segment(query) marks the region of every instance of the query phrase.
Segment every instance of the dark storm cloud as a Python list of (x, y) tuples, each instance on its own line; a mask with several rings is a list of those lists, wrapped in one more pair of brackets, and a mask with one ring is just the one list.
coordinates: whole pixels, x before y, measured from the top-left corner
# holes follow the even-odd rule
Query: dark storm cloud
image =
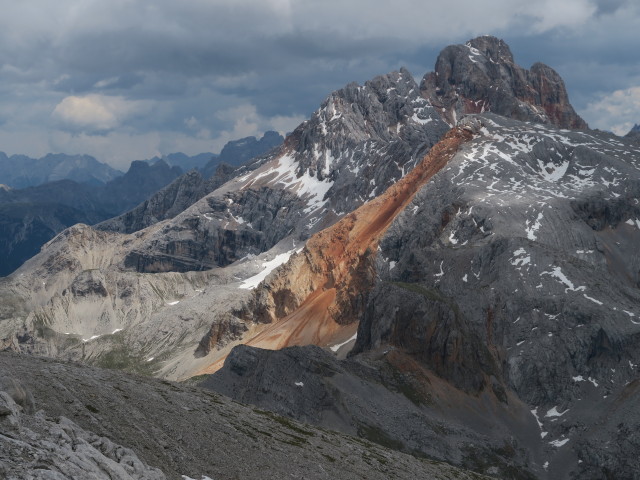
[(540, 60), (556, 68), (564, 77), (575, 105), (588, 113), (598, 110), (593, 105), (620, 90), (616, 98), (627, 98), (640, 82), (638, 50), (635, 46), (637, 20), (640, 16), (636, 2), (621, 0), (513, 0), (426, 2), (415, 0), (397, 0), (392, 9), (387, 1), (299, 0), (114, 0), (107, 2), (96, 0), (33, 0), (5, 5), (0, 22), (0, 149), (16, 153), (40, 154), (53, 149), (90, 153), (106, 160), (139, 158), (181, 149), (190, 153), (217, 149), (234, 136), (258, 134), (268, 128), (291, 129), (317, 107), (329, 92), (352, 81), (361, 82), (406, 65), (418, 80), (433, 67), (438, 51), (449, 43), (461, 43), (478, 34), (488, 33), (503, 37), (511, 46), (517, 61), (527, 67)]

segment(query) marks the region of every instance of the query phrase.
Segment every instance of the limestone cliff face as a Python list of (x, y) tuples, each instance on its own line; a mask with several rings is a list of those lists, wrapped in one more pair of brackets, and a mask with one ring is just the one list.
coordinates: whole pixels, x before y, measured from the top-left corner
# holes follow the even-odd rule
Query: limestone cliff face
[(445, 48), (438, 57), (434, 72), (425, 75), (420, 86), (422, 95), (430, 100), (435, 107), (441, 110), (445, 119), (452, 125), (464, 114), (473, 113), (491, 112), (518, 120), (552, 124), (561, 128), (584, 129), (588, 126), (576, 113), (570, 103), (563, 80), (552, 68), (541, 63), (537, 63), (527, 70), (515, 64), (510, 48), (504, 41), (491, 36), (483, 36), (471, 40), (464, 45), (453, 45)]

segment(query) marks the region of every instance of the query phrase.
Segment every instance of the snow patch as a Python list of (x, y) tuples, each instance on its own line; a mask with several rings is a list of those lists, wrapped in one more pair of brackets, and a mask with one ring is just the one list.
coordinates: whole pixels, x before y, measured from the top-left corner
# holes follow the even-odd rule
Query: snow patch
[(587, 288), (584, 286), (575, 287), (573, 283), (565, 276), (561, 270), (561, 267), (556, 267), (554, 266), (552, 271), (546, 271), (541, 273), (540, 275), (549, 275), (558, 279), (560, 282), (566, 286), (565, 293), (568, 291), (583, 291)]
[(540, 229), (541, 225), (540, 221), (543, 219), (543, 214), (544, 213), (540, 212), (537, 217), (535, 221), (526, 220), (525, 225), (525, 230), (527, 234), (527, 239), (534, 241), (537, 239), (537, 231)]
[(603, 302), (600, 301), (585, 294), (583, 294), (584, 297), (593, 302), (599, 305), (603, 305)]
[(515, 266), (519, 269), (525, 265), (530, 264), (531, 258), (527, 253), (524, 248), (520, 248), (513, 252), (514, 257), (512, 257), (511, 264)]
[[(254, 182), (264, 177), (274, 177), (268, 181), (272, 184), (281, 184), (286, 188), (294, 192), (301, 198), (307, 201), (308, 208), (303, 211), (309, 213), (323, 206), (326, 202), (324, 198), (329, 189), (333, 186), (333, 182), (329, 180), (321, 181), (315, 176), (311, 176), (309, 172), (305, 171), (300, 177), (296, 176), (297, 163), (293, 157), (289, 155), (284, 155), (279, 158), (277, 167), (269, 169), (256, 176), (253, 180)], [(325, 152), (326, 163), (325, 166), (329, 171), (335, 160), (329, 152)]]
[(625, 223), (638, 228), (639, 230), (640, 228), (640, 220), (636, 218), (635, 220), (629, 219), (625, 222)]
[(549, 442), (549, 444), (557, 448), (564, 446), (569, 440), (567, 437), (566, 439), (558, 440), (556, 440)]
[(570, 410), (568, 409), (563, 412), (559, 412), (556, 405), (552, 409), (548, 410), (546, 414), (545, 413), (545, 418), (550, 417), (560, 417), (567, 413)]
[(565, 174), (569, 166), (569, 162), (568, 160), (564, 162), (560, 165), (557, 165), (552, 162), (544, 163), (539, 159), (537, 160), (540, 171), (540, 175), (546, 180), (550, 182), (556, 182), (562, 178)]
[(443, 266), (444, 260), (442, 260), (440, 264), (440, 272), (436, 274), (434, 274), (434, 277), (440, 278), (444, 275)]
[(357, 331), (353, 336), (344, 342), (335, 345), (330, 347), (330, 348), (333, 352), (337, 352), (341, 347), (352, 341), (357, 339)]
[(275, 269), (288, 261), (293, 253), (297, 253), (303, 249), (299, 248), (275, 256), (272, 260), (264, 262), (262, 263), (263, 271), (255, 275), (244, 280), (238, 288), (251, 290), (255, 288)]

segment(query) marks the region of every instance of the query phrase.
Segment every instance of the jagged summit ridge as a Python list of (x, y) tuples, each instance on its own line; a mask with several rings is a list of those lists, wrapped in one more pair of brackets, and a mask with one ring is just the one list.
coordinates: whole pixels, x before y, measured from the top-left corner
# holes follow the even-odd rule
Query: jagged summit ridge
[(519, 120), (553, 124), (561, 128), (580, 129), (587, 128), (587, 124), (574, 110), (569, 101), (564, 82), (557, 72), (550, 67), (541, 63), (535, 63), (528, 71), (515, 63), (509, 46), (502, 40), (492, 36), (483, 36), (472, 39), (465, 44), (448, 46), (438, 56), (434, 72), (426, 74), (420, 85), (422, 94), (437, 108), (441, 111), (446, 121), (453, 125), (465, 113), (474, 113), (491, 112)]
[(127, 257), (125, 265), (138, 271), (197, 270), (227, 265), (247, 255), (255, 255), (267, 250), (289, 235), (303, 240), (313, 233), (334, 223), (340, 218), (383, 191), (412, 169), (416, 163), (446, 132), (447, 126), (425, 99), (420, 96), (418, 86), (407, 70), (377, 77), (361, 86), (353, 83), (331, 94), (309, 120), (303, 123), (290, 135), (282, 146), (239, 170), (236, 177), (148, 235)]

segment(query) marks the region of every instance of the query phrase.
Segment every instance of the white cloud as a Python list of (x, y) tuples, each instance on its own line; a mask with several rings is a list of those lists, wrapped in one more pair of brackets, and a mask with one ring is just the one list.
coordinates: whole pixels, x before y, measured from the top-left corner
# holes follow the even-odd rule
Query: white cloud
[(617, 90), (611, 93), (601, 95), (597, 101), (589, 103), (583, 114), (591, 128), (597, 128), (611, 131), (619, 135), (625, 135), (636, 123), (640, 123), (640, 86), (630, 88), (621, 90)]
[(290, 132), (308, 117), (301, 115), (278, 115), (271, 117), (266, 117), (259, 114), (255, 105), (249, 104), (244, 104), (223, 111), (217, 112), (216, 116), (232, 127), (231, 129), (221, 131), (215, 141), (218, 144), (224, 140), (223, 144), (230, 140), (251, 136), (260, 137), (266, 130), (274, 130), (284, 135)]
[(84, 96), (69, 96), (64, 98), (55, 108), (52, 115), (56, 118), (73, 127), (90, 130), (110, 130), (120, 126), (127, 117), (149, 110), (151, 103), (143, 101), (131, 101), (119, 96), (108, 96), (97, 94), (92, 94)]
[[(563, 69), (572, 100), (579, 99), (580, 112), (593, 127), (621, 130), (638, 121), (625, 105), (631, 92), (611, 111), (609, 103), (617, 101), (616, 93), (605, 93), (639, 84), (638, 49), (626, 48), (635, 45), (640, 8), (637, 0), (452, 0), (428, 3), (423, 0), (397, 0), (391, 7), (388, 0), (192, 0), (183, 3), (173, 0), (30, 0), (26, 2), (7, 2), (0, 18), (0, 149), (34, 156), (47, 144), (50, 151), (85, 152), (118, 164), (159, 153), (219, 151), (226, 141), (272, 129), (283, 133), (293, 130), (331, 91), (351, 81), (363, 81), (405, 65), (419, 78), (433, 66), (439, 50), (452, 43), (461, 43), (478, 34), (494, 34), (510, 42), (517, 60), (529, 51), (527, 61), (542, 61)], [(542, 43), (548, 46), (546, 54), (538, 56)], [(594, 103), (593, 91), (603, 92)]]
[(287, 116), (279, 115), (273, 117), (268, 120), (269, 130), (273, 130), (278, 132), (283, 136), (291, 132), (300, 124), (307, 118), (302, 115), (297, 115)]

